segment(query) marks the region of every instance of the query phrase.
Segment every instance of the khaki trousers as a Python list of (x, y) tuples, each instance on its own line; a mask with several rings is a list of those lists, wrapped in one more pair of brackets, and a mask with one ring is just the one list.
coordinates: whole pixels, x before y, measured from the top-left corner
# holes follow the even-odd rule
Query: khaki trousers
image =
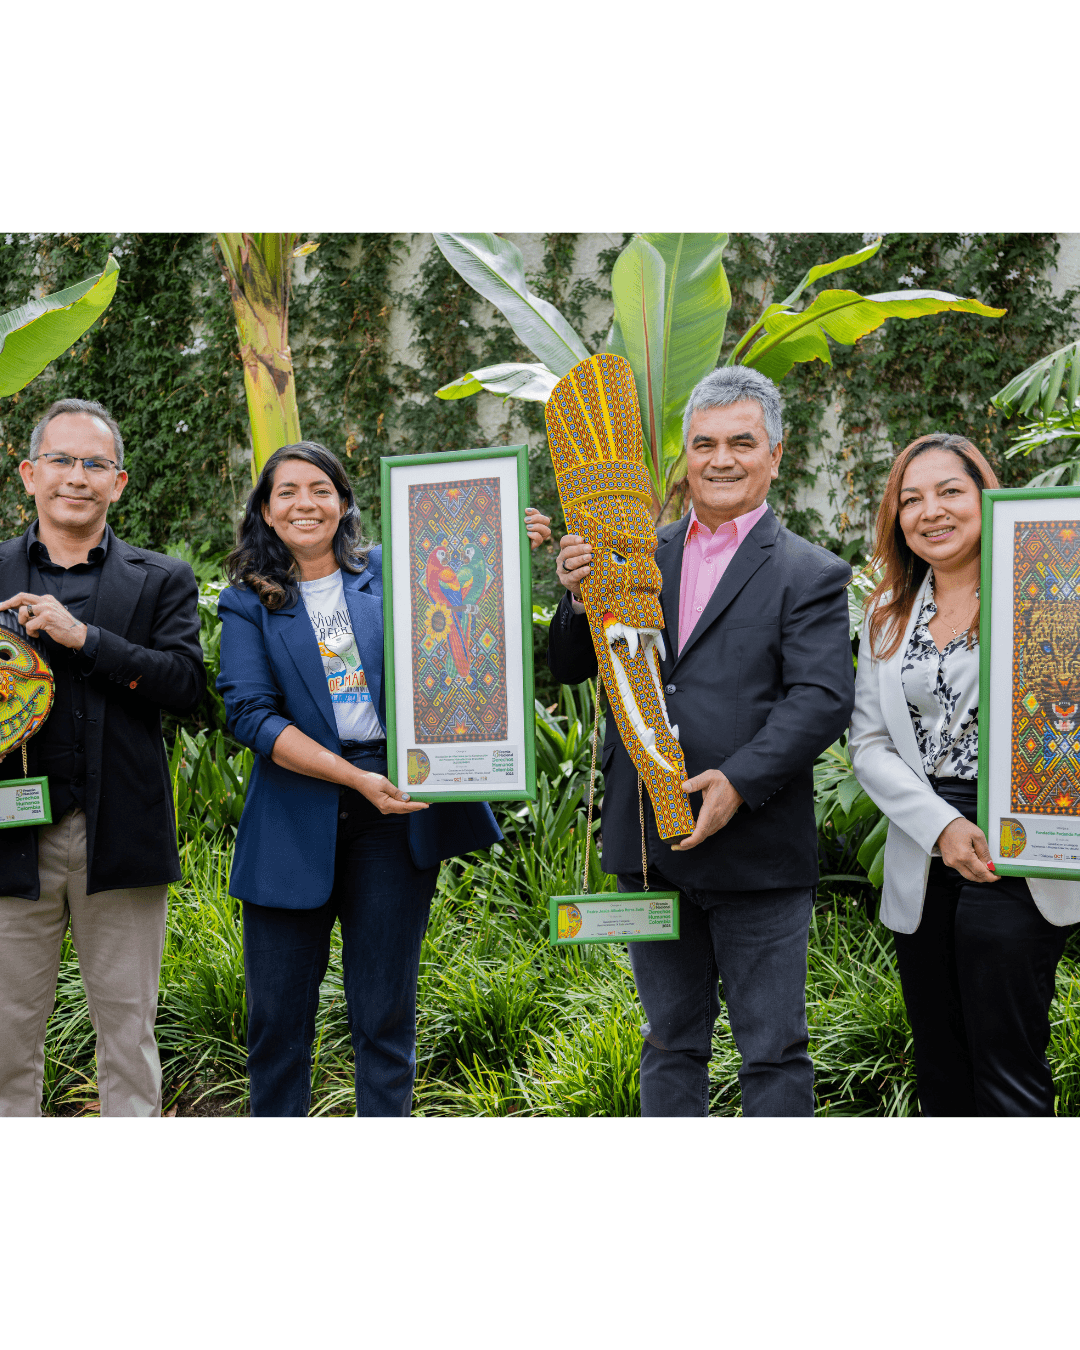
[(39, 831), (40, 900), (0, 896), (0, 1116), (41, 1116), (46, 1025), (53, 1008), (63, 940), (69, 922), (94, 1029), (101, 1116), (160, 1116), (161, 1106), (161, 1067), (154, 1033), (160, 968), (166, 929), (168, 885), (131, 888), (86, 894), (86, 838), (84, 813), (77, 809)]

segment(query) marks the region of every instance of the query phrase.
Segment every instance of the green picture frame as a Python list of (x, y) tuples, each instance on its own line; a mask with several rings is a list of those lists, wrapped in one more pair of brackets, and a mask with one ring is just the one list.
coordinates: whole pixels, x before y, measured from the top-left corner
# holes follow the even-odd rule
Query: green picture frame
[[(528, 450), (524, 444), (470, 449), (432, 454), (387, 456), (381, 458), (382, 558), (384, 626), (384, 675), (386, 692), (388, 775), (395, 785), (407, 786), (411, 796), (418, 801), (513, 801), (536, 800), (535, 729), (531, 572), (531, 547), (524, 521), (524, 510), (529, 501)], [(501, 541), (504, 564), (515, 558), (520, 592), (520, 669), (511, 667), (512, 644), (509, 629), (506, 635), (507, 670), (508, 744), (521, 747), (520, 769), (515, 763), (514, 784), (504, 787), (493, 782), (475, 789), (445, 785), (431, 789), (408, 781), (408, 772), (402, 772), (402, 747), (401, 684), (398, 670), (403, 638), (409, 643), (407, 663), (411, 670), (411, 612), (403, 618), (395, 612), (395, 535), (408, 541), (408, 521), (395, 521), (394, 475), (405, 471), (410, 479), (424, 479), (417, 471), (431, 467), (440, 470), (430, 476), (431, 483), (441, 480), (444, 471), (464, 479), (470, 476), (466, 466), (475, 463), (480, 477), (485, 465), (511, 460), (515, 469), (502, 480), (516, 485), (516, 534), (512, 539), (506, 527)], [(508, 585), (504, 592), (505, 615), (518, 612)], [(503, 567), (504, 582), (509, 580), (510, 567)], [(412, 740), (413, 728), (410, 721), (406, 737)]]
[[(557, 896), (549, 897), (549, 945), (556, 947), (596, 944), (675, 940), (679, 939), (679, 893), (675, 891), (643, 891)], [(574, 917), (571, 923), (560, 924), (560, 919), (568, 913)]]
[[(1054, 729), (1042, 726), (1046, 719), (1033, 686), (1021, 706), (1032, 723), (1019, 724), (1014, 698), (1016, 621), (1015, 606), (1016, 525), (1080, 522), (1080, 487), (1042, 487), (1021, 489), (986, 489), (982, 495), (982, 522), (979, 638), (980, 652), (978, 788), (977, 821), (986, 836), (997, 875), (1080, 881), (1080, 800), (1075, 814), (1049, 815), (1016, 807), (1014, 736), (1028, 734), (1035, 754), (1042, 745), (1053, 745)], [(1080, 716), (1073, 732), (1063, 733), (1075, 742), (1080, 740)], [(1080, 607), (1080, 547), (1077, 552), (1078, 596), (1075, 603)], [(1075, 507), (1062, 512), (1056, 504), (1074, 501)], [(1030, 636), (1025, 635), (1022, 662), (1031, 644)], [(1052, 774), (1044, 756), (1035, 762)], [(1019, 861), (1031, 842), (1029, 860)]]

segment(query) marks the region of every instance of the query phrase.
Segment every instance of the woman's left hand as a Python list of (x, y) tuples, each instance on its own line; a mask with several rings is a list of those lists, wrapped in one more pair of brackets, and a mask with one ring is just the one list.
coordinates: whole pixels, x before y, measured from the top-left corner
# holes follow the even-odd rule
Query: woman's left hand
[(543, 543), (551, 538), (550, 517), (543, 514), (537, 509), (530, 506), (525, 508), (525, 523), (527, 532), (531, 542), (531, 546), (534, 551)]
[(942, 832), (937, 842), (944, 864), (959, 872), (965, 879), (980, 883), (991, 883), (1000, 880), (992, 871), (993, 864), (986, 837), (980, 828), (963, 817), (956, 817)]

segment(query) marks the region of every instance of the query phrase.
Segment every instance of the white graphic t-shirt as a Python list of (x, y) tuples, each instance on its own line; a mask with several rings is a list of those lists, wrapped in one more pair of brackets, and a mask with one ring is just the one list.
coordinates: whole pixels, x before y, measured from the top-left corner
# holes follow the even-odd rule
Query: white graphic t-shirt
[(325, 676), (333, 705), (338, 732), (342, 740), (364, 741), (382, 739), (385, 735), (372, 701), (358, 651), (344, 594), (341, 571), (324, 578), (299, 584), (301, 595), (317, 637)]

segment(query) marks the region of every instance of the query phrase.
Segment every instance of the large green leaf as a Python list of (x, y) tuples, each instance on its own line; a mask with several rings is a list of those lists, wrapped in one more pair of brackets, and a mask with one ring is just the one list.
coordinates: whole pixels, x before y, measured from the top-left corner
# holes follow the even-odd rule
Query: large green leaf
[(883, 239), (879, 235), (872, 243), (860, 250), (827, 263), (814, 266), (807, 271), (791, 294), (781, 304), (783, 308), (790, 308), (799, 298), (808, 286), (828, 275), (860, 265), (878, 252)]
[(878, 851), (884, 847), (890, 822), (883, 814), (866, 837), (858, 850), (857, 857), (859, 864), (869, 871), (877, 857)]
[(1065, 397), (1067, 411), (1076, 408), (1080, 389), (1080, 339), (1054, 352), (1022, 371), (992, 398), (992, 403), (1008, 416), (1027, 413), (1038, 400), (1045, 419), (1049, 417), (1063, 385), (1065, 373), (1070, 375)]
[(845, 255), (828, 263), (820, 264), (808, 269), (794, 289), (783, 301), (769, 305), (739, 341), (727, 360), (728, 365), (736, 364), (744, 351), (756, 334), (760, 332), (765, 319), (774, 313), (790, 309), (800, 297), (808, 286), (828, 275), (857, 266), (866, 261), (881, 248), (882, 239), (880, 235), (870, 245), (852, 254)]
[(831, 365), (827, 336), (848, 346), (878, 328), (890, 318), (910, 319), (944, 311), (973, 313), (986, 317), (1001, 317), (1006, 310), (989, 307), (978, 300), (960, 298), (943, 292), (923, 291), (881, 293), (864, 297), (848, 290), (826, 290), (821, 292), (807, 308), (797, 313), (775, 312), (764, 319), (764, 331), (744, 359), (744, 364), (760, 371), (776, 381), (782, 379), (794, 364), (819, 359)]
[(1028, 456), (1035, 450), (1059, 440), (1074, 441), (1080, 438), (1080, 409), (1072, 411), (1057, 409), (1039, 421), (1022, 426), (1012, 437), (1012, 442), (1006, 453), (1006, 458), (1011, 459), (1019, 455)]
[(605, 351), (626, 358), (626, 348), (618, 322), (613, 320), (605, 344)]
[(1063, 462), (1039, 473), (1032, 477), (1024, 486), (1031, 487), (1072, 486), (1080, 485), (1080, 460), (1075, 459)]
[(590, 355), (581, 338), (553, 305), (530, 292), (526, 281), (522, 254), (512, 243), (493, 234), (435, 233), (433, 238), (449, 263), (474, 289), (503, 313), (517, 337), (558, 377), (563, 377), (576, 363)]
[(616, 261), (612, 273), (614, 315), (634, 377), (641, 411), (642, 429), (646, 447), (646, 462), (658, 499), (663, 500), (662, 462), (664, 399), (664, 319), (665, 263), (659, 252), (641, 236), (635, 236)]
[(665, 472), (682, 452), (682, 417), (688, 397), (700, 379), (717, 366), (732, 296), (721, 258), (729, 236), (725, 233), (646, 233), (641, 237), (659, 253), (665, 265), (664, 328), (663, 355), (664, 359), (663, 466)]
[(27, 303), (0, 316), (0, 396), (8, 396), (20, 390), (77, 340), (103, 312), (113, 298), (118, 280), (119, 265), (110, 253), (102, 273), (66, 289)]
[(503, 363), (466, 373), (436, 391), (436, 397), (445, 400), (457, 400), (485, 391), (500, 395), (504, 401), (509, 397), (545, 403), (558, 381), (557, 377), (543, 364)]

